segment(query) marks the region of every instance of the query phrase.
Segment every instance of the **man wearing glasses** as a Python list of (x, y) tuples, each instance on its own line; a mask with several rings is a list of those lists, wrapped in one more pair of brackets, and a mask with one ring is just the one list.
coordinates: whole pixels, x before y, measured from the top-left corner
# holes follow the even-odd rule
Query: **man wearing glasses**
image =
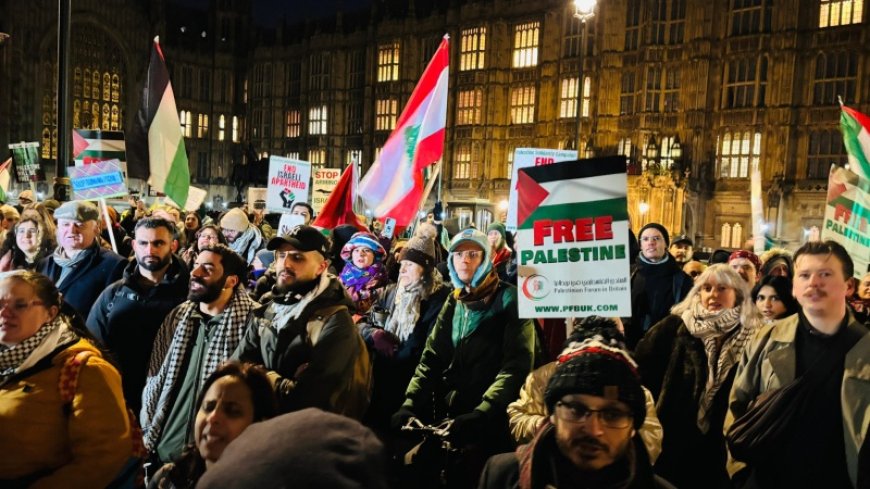
[(495, 456), (489, 460), (480, 480), (479, 489), (526, 487), (602, 487), (671, 488), (670, 484), (653, 473), (647, 452), (637, 432), (646, 418), (645, 399), (636, 364), (619, 342), (608, 341), (599, 335), (586, 339), (571, 352), (561, 356), (555, 372), (548, 382), (544, 397), (550, 417), (531, 443), (522, 446), (515, 452)]
[(472, 446), (487, 456), (511, 448), (506, 411), (508, 404), (516, 399), (526, 377), (533, 367), (535, 336), (533, 322), (518, 317), (517, 288), (500, 280), (492, 267), (491, 248), (485, 234), (475, 229), (466, 229), (455, 236), (449, 249), (448, 268), (454, 291), (448, 298), (429, 336), (419, 365), (408, 387), (404, 404), (392, 419), (394, 428), (399, 428), (415, 417), (429, 423), (438, 423), (445, 417), (454, 420), (448, 438), (455, 447), (463, 448)]

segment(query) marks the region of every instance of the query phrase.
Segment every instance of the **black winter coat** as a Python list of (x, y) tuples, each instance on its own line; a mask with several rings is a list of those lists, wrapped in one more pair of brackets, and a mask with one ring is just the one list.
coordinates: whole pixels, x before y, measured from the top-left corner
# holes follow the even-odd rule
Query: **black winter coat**
[(638, 256), (632, 270), (630, 287), (632, 315), (630, 321), (624, 321), (627, 343), (630, 348), (634, 347), (640, 339), (650, 328), (668, 315), (672, 307), (686, 297), (693, 285), (692, 279), (680, 269), (674, 258), (668, 254), (668, 261), (660, 264), (650, 264), (645, 262)]
[(117, 361), (122, 376), (124, 396), (128, 406), (136, 413), (140, 412), (142, 394), (145, 384), (154, 340), (167, 314), (186, 299), (188, 291), (189, 273), (181, 260), (173, 255), (169, 268), (160, 283), (149, 289), (143, 289), (138, 282), (138, 264), (135, 259), (130, 260), (124, 272), (124, 277), (106, 288), (96, 301), (87, 319), (87, 326), (90, 332), (109, 349)]
[[(65, 279), (59, 289), (63, 296), (64, 300), (80, 314), (82, 318), (87, 318), (93, 305), (103, 290), (122, 277), (127, 260), (111, 251), (102, 248), (95, 244), (92, 248), (83, 252), (90, 253), (82, 262), (78, 263)], [(61, 274), (61, 267), (55, 263), (54, 256), (50, 255), (41, 261), (38, 268), (39, 272), (49, 277), (56, 284)]]

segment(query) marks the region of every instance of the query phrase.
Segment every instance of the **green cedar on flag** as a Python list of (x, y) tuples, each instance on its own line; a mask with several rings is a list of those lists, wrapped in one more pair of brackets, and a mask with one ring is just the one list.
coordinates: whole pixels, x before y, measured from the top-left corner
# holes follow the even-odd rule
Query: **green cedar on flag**
[(186, 203), (190, 185), (190, 174), (184, 140), (169, 74), (159, 42), (159, 37), (155, 37), (152, 49), (149, 67), (143, 90), (140, 108), (126, 143), (128, 176), (134, 178), (146, 179), (153, 189), (166, 195), (178, 203)]
[(864, 114), (846, 106), (841, 103), (841, 130), (843, 134), (844, 144), (848, 153), (849, 163), (849, 169), (866, 180), (870, 180), (870, 117)]

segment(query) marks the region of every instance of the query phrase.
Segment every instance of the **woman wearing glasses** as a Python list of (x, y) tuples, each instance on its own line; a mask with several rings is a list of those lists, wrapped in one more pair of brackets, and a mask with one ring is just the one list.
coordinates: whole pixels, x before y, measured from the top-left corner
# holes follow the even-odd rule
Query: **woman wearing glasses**
[(44, 220), (38, 213), (26, 211), (22, 220), (16, 224), (11, 232), (7, 233), (6, 238), (0, 250), (0, 272), (21, 269), (34, 270), (41, 259), (51, 253), (56, 246), (53, 237), (53, 233), (49, 232)]
[(90, 342), (82, 338), (65, 314), (60, 313), (61, 295), (48, 277), (29, 271), (15, 271), (0, 274), (0, 434), (0, 487), (106, 487), (119, 473), (132, 454), (130, 425), (122, 393), (120, 375)]
[(671, 309), (671, 315), (654, 325), (637, 346), (635, 355), (643, 382), (656, 398), (658, 416), (664, 430), (662, 452), (655, 465), (656, 472), (678, 487), (730, 488), (730, 481), (725, 471), (726, 457), (723, 427), (729, 394), (740, 356), (749, 343), (759, 323), (759, 317), (746, 282), (725, 264), (718, 264), (710, 267), (697, 278), (687, 297)]
[(201, 227), (195, 234), (195, 239), (188, 248), (184, 250), (181, 254), (182, 261), (191, 269), (199, 253), (200, 249), (218, 244), (227, 244), (226, 239), (220, 231), (218, 226), (209, 224)]

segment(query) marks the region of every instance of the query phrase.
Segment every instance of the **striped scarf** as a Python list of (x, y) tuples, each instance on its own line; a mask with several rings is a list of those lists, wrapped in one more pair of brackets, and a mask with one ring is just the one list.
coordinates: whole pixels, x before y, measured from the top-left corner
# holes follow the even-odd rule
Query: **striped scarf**
[[(195, 337), (198, 325), (191, 317), (200, 304), (187, 300), (172, 311), (161, 329), (169, 327), (174, 331), (168, 352), (159, 352), (157, 343), (151, 359), (162, 358), (162, 363), (156, 367), (152, 362), (143, 395), (143, 404), (141, 418), (145, 445), (151, 450), (155, 448), (171, 408), (172, 396), (176, 386), (189, 366), (184, 363)], [(248, 313), (260, 305), (250, 299), (243, 287), (238, 287), (220, 317), (220, 321), (206, 348), (206, 354), (200, 378), (200, 387), (219, 365), (233, 354), (244, 335)]]

